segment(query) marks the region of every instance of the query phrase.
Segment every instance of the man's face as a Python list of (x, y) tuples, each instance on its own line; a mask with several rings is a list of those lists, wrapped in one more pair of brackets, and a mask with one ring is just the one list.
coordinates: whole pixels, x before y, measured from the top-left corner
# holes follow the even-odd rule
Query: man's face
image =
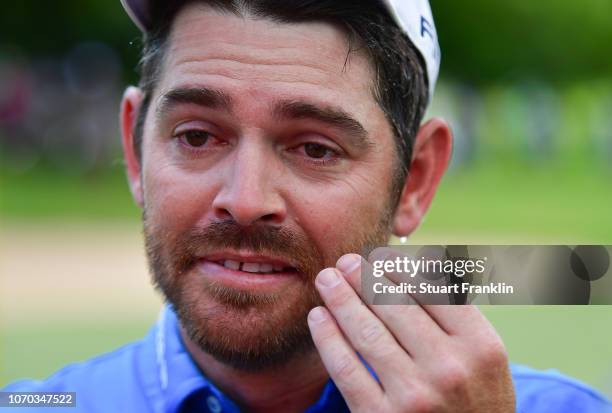
[(392, 177), (396, 158), (391, 127), (374, 99), (372, 66), (361, 52), (352, 52), (347, 60), (348, 44), (343, 32), (325, 23), (281, 24), (266, 20), (220, 13), (199, 5), (190, 5), (175, 17), (161, 76), (146, 117), (142, 151), (142, 179), (147, 250), (155, 281), (175, 308), (187, 334), (202, 350), (235, 367), (254, 369), (285, 361), (298, 352), (312, 348), (306, 318), (308, 311), (320, 302), (314, 286), (315, 275), (326, 266), (333, 266), (340, 255), (350, 252), (364, 253), (371, 247), (386, 242), (390, 233)]

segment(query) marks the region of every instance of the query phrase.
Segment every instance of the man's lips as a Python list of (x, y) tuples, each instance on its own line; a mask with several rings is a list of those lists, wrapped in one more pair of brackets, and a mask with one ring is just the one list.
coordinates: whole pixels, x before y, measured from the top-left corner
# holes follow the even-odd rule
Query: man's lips
[(295, 266), (288, 261), (282, 258), (266, 255), (238, 253), (224, 252), (218, 252), (213, 254), (209, 254), (199, 259), (206, 261), (213, 262), (230, 270), (259, 274), (271, 274), (292, 272), (296, 272)]
[(208, 254), (197, 261), (197, 267), (203, 276), (212, 281), (236, 288), (250, 290), (271, 287), (278, 284), (283, 284), (292, 280), (299, 275), (296, 269), (286, 260), (277, 257), (249, 254), (222, 253)]

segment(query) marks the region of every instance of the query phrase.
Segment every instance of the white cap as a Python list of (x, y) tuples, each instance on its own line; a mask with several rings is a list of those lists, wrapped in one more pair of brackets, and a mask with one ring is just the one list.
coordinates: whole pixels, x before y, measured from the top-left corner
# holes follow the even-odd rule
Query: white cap
[[(381, 0), (388, 8), (398, 25), (406, 33), (425, 61), (429, 90), (429, 100), (431, 101), (439, 72), (440, 60), (440, 50), (432, 13), (428, 0)], [(150, 4), (152, 0), (120, 0), (123, 6), (131, 19), (141, 31), (146, 32), (150, 23), (151, 17)]]
[(429, 90), (429, 99), (432, 99), (439, 72), (441, 54), (436, 30), (429, 2), (428, 0), (383, 0), (391, 12), (396, 22), (404, 31), (418, 50), (425, 61), (426, 66)]

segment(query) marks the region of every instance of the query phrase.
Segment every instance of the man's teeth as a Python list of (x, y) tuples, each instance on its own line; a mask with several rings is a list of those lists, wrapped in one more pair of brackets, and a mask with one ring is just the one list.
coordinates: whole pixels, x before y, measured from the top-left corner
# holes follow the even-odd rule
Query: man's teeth
[(241, 262), (230, 260), (226, 260), (222, 262), (224, 267), (229, 269), (236, 270), (241, 270), (246, 272), (255, 273), (262, 273), (279, 272), (283, 271), (284, 267), (280, 265), (275, 265), (268, 263), (263, 263)]
[(242, 271), (254, 273), (260, 272), (260, 264), (258, 263), (243, 263), (241, 269)]
[(234, 270), (238, 270), (240, 267), (240, 262), (230, 260), (226, 260), (224, 263), (224, 267)]
[(272, 271), (273, 269), (273, 265), (271, 264), (265, 263), (261, 263), (263, 264), (259, 264), (259, 272), (262, 272), (267, 273)]

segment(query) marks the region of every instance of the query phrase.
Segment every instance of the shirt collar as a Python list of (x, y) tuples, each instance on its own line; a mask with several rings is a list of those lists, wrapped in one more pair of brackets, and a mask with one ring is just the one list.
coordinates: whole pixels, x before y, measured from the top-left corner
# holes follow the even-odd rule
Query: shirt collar
[[(162, 309), (156, 324), (145, 340), (146, 345), (143, 353), (148, 360), (143, 368), (143, 385), (147, 394), (152, 402), (155, 411), (159, 413), (179, 413), (188, 407), (191, 411), (195, 410), (214, 413), (236, 413), (240, 411), (236, 403), (223, 393), (202, 374), (187, 350), (180, 335), (179, 323), (176, 315), (171, 305), (165, 305)], [(348, 410), (344, 401), (334, 382), (329, 379), (318, 401), (305, 411), (309, 413), (316, 413), (330, 411), (334, 412)]]

